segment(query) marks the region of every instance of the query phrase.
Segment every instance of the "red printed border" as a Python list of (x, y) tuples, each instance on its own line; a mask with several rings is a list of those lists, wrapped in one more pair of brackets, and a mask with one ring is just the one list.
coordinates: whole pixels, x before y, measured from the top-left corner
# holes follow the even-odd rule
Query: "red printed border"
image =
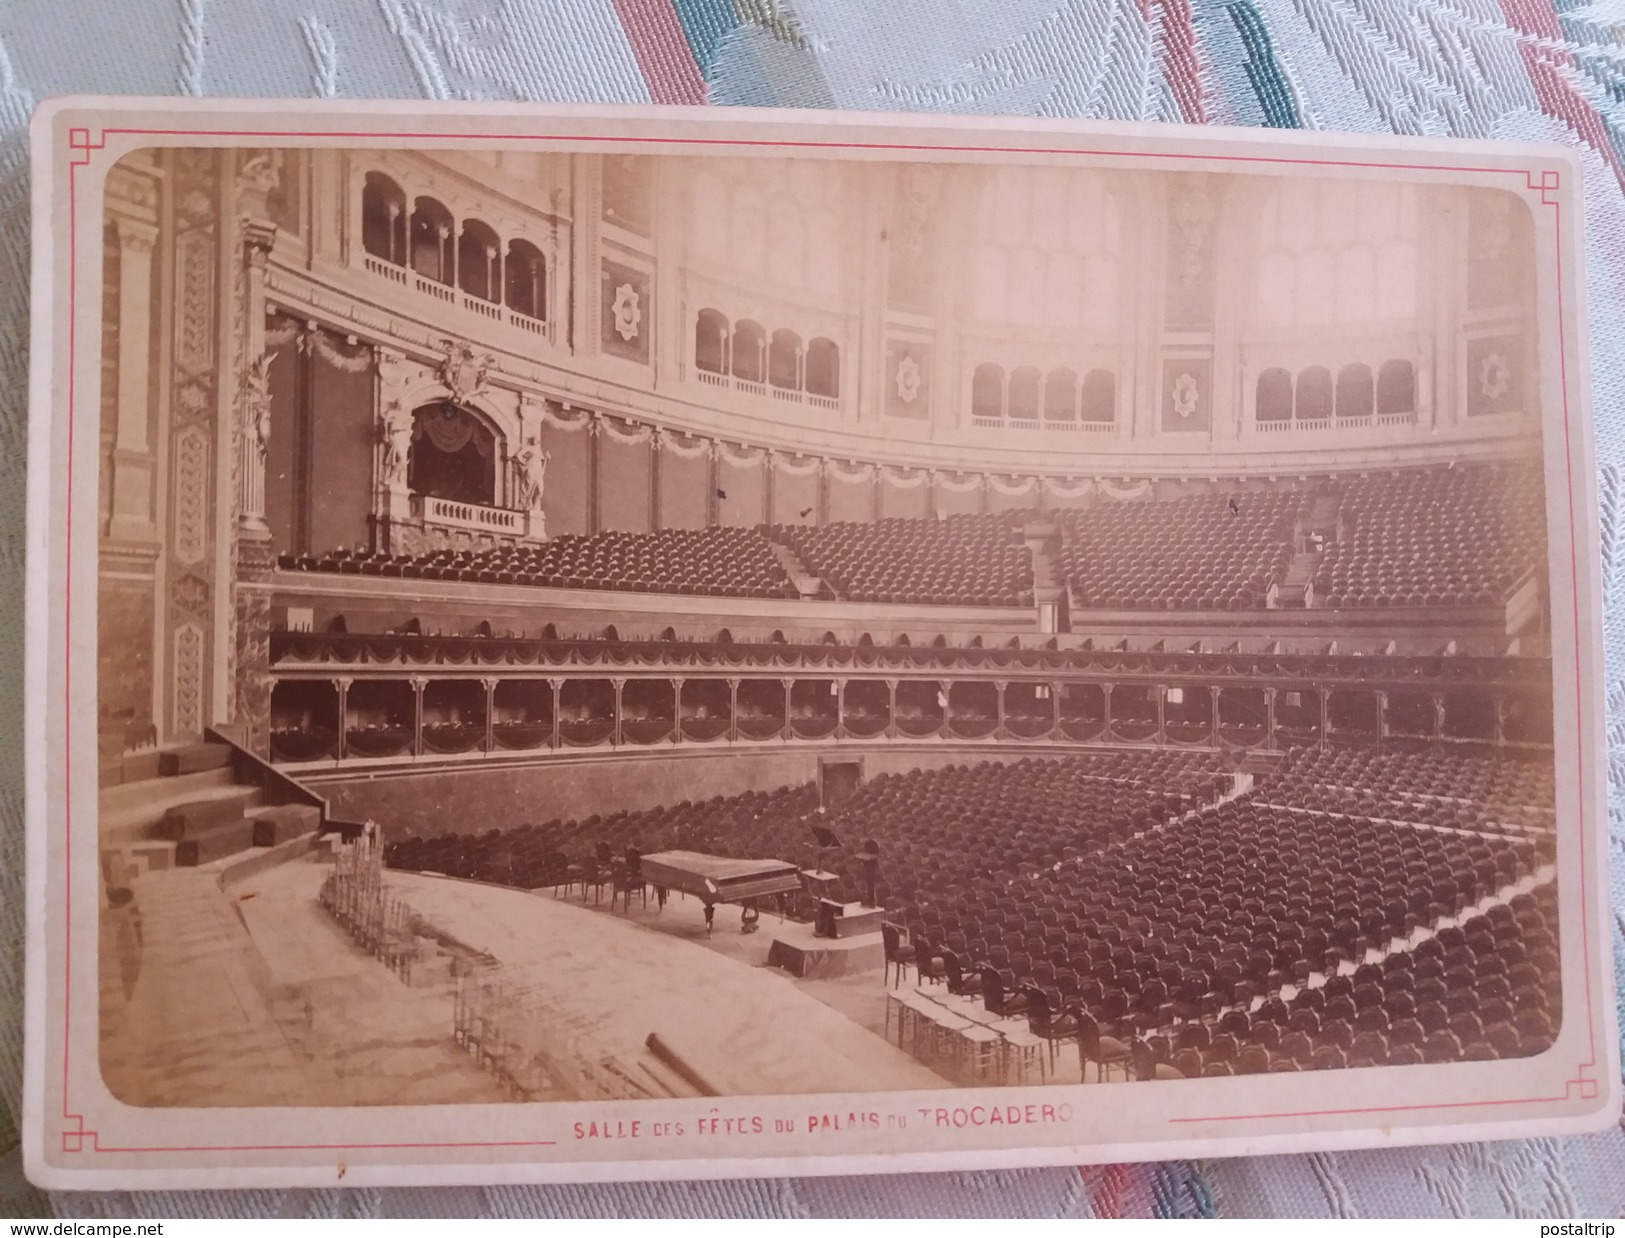
[[(1055, 155), (1128, 159), (1181, 159), (1218, 164), (1333, 167), (1524, 176), (1526, 190), (1539, 190), (1541, 203), (1554, 209), (1558, 326), (1557, 352), (1561, 379), (1575, 644), (1576, 723), (1583, 731), (1585, 687), (1582, 670), (1577, 529), (1567, 358), (1567, 312), (1562, 260), (1561, 180), (1559, 171), (1275, 156), (1100, 150), (1076, 147), (1017, 147), (727, 138), (417, 132), (150, 129), (105, 128), (93, 136), (89, 128), (69, 129), (69, 248), (66, 525), (64, 544), (64, 650), (65, 752), (71, 752), (73, 444), (77, 331), (77, 174), (112, 135), (151, 138), (237, 138), (258, 143), (278, 139), (429, 141), (500, 140), (521, 144), (618, 143), (647, 147), (722, 147), (812, 150), (863, 150), (965, 154)], [(535, 1148), (557, 1146), (555, 1141), (133, 1146), (105, 1145), (69, 1102), (72, 986), (72, 764), (69, 760), (63, 788), (65, 839), (63, 1079), (61, 1148), (64, 1153), (96, 1153), (315, 1151)], [(1434, 1112), (1596, 1099), (1599, 1093), (1589, 933), (1581, 932), (1589, 1054), (1558, 1094), (1442, 1103), (1292, 1111), (1196, 1115), (1168, 1119), (1169, 1124), (1220, 1123), (1428, 1111)], [(1582, 926), (1589, 921), (1590, 879), (1586, 846), (1581, 846), (1578, 891)], [(1580, 790), (1578, 832), (1584, 842), (1586, 801), (1586, 752), (1578, 743), (1574, 754)]]

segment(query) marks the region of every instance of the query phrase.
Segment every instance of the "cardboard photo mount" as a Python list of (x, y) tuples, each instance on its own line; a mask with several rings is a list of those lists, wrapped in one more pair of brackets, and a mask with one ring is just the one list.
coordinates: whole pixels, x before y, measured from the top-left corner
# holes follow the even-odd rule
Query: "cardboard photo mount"
[[(24, 1147), (29, 1178), (52, 1189), (615, 1181), (1106, 1163), (1555, 1135), (1604, 1129), (1621, 1111), (1607, 883), (1600, 559), (1588, 384), (1580, 163), (1553, 145), (952, 117), (649, 107), (63, 98), (35, 113), (26, 745), (29, 902)], [(706, 1023), (685, 1023), (646, 1074), (685, 1094), (661, 1098), (392, 1102), (387, 1077), (345, 1105), (308, 1098), (309, 1072), (331, 1068), (351, 1015), (375, 981), (298, 991), (307, 1006), (289, 1015), (285, 967), (255, 949), (252, 908), (287, 846), (290, 862), (314, 865), (324, 850), (348, 897), (400, 898), (397, 914), (425, 951), (479, 953), (438, 917), (520, 900), (587, 925), (591, 911), (554, 899), (445, 879), (398, 876), (386, 894), (366, 885), (370, 840), (358, 822), (300, 844), (303, 816), (253, 817), (261, 859), (234, 869), (236, 821), (165, 816), (166, 837), (113, 836), (148, 760), (178, 777), (242, 767), (269, 786), (274, 772), (250, 732), (251, 707), (235, 678), (253, 645), (226, 633), (300, 630), (302, 594), (289, 600), (273, 553), (250, 580), (240, 549), (279, 519), (264, 468), (280, 410), (262, 307), (304, 316), (303, 343), (343, 371), (357, 348), (426, 365), (434, 348), (448, 349), (422, 399), (445, 401), (448, 422), (490, 385), (506, 390), (517, 412), (495, 520), (533, 521), (538, 546), (559, 466), (537, 461), (544, 427), (589, 414), (595, 439), (677, 444), (711, 431), (714, 479), (756, 450), (829, 457), (829, 471), (913, 480), (987, 470), (984, 491), (1073, 476), (1099, 479), (1101, 494), (1154, 475), (1158, 457), (1213, 455), (1212, 476), (1273, 478), (1466, 461), (1516, 433), (1478, 430), (1463, 411), (1440, 410), (1438, 444), (1407, 434), (1321, 452), (1265, 436), (1246, 420), (1251, 395), (1232, 330), (1244, 310), (1221, 303), (1205, 326), (1186, 329), (1179, 270), (1119, 268), (1121, 282), (1155, 286), (1168, 317), (1128, 328), (1138, 388), (1119, 381), (1119, 414), (1132, 423), (1105, 449), (1088, 435), (970, 426), (969, 365), (943, 358), (950, 320), (888, 305), (882, 290), (851, 311), (836, 428), (772, 422), (720, 397), (709, 428), (687, 382), (698, 303), (666, 285), (673, 234), (653, 193), (652, 220), (620, 218), (559, 173), (562, 197), (522, 202), (514, 187), (548, 169), (628, 156), (703, 165), (769, 159), (778, 167), (1093, 170), (1103, 176), (1496, 190), (1525, 206), (1532, 289), (1516, 355), (1470, 307), (1415, 332), (1448, 335), (1452, 372), (1434, 385), (1488, 427), (1526, 416), (1544, 482), (1561, 1019), (1548, 1049), (1523, 1058), (1159, 1080), (753, 1092), (716, 1085), (693, 1056), (730, 1055), (730, 1042), (705, 1046)], [(400, 251), (370, 293), (358, 180), (368, 157), (403, 155), (435, 165), (447, 197), (501, 199), (501, 213), (540, 234), (544, 217), (570, 230), (548, 292), (574, 316), (547, 324), (546, 353), (523, 359), (508, 341), (509, 327), (546, 334), (487, 290), (439, 280), (422, 312), (405, 222)], [(158, 721), (124, 748), (105, 742), (120, 645), (159, 651), (148, 692)], [(381, 406), (370, 517), (406, 529), (424, 510)], [(708, 908), (727, 880), (768, 880), (777, 872), (673, 850), (664, 861)], [(196, 1062), (184, 1051), (186, 1024), (209, 1025), (214, 999), (236, 994), (243, 1021)], [(1202, 212), (1169, 209), (1160, 236), (1186, 236), (1189, 263), (1215, 262)], [(186, 959), (194, 984), (153, 996), (188, 934), (227, 944)], [(898, 233), (929, 227), (905, 215), (939, 190), (899, 176)], [(696, 941), (660, 940), (691, 954), (697, 980), (738, 962)], [(678, 601), (617, 594), (631, 630)], [(268, 152), (344, 152), (293, 179)], [(302, 230), (303, 271), (269, 219), (281, 212)], [(497, 325), (448, 333), (439, 301)], [(1448, 286), (1465, 251), (1424, 255), (1424, 265)], [(224, 1096), (254, 1083), (260, 1099), (242, 1104), (199, 1099), (200, 1079)], [(217, 874), (213, 889), (155, 882), (154, 872)], [(707, 524), (732, 521), (727, 487), (713, 484)], [(413, 990), (400, 968), (368, 960), (378, 984)], [(738, 294), (794, 300), (770, 275)], [(192, 483), (210, 497), (184, 515), (173, 494)], [(529, 992), (547, 990), (546, 959), (527, 960)], [(850, 794), (850, 775), (818, 777), (822, 795)], [(853, 269), (888, 259), (889, 230)], [(198, 736), (236, 756), (194, 756)], [(133, 607), (114, 606), (124, 586), (142, 593)], [(709, 1016), (732, 1028), (723, 998)]]

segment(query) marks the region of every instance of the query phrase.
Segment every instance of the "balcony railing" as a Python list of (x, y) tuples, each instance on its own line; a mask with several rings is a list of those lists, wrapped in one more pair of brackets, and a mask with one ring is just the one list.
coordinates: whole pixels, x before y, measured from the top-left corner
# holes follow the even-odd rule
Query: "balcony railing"
[(407, 273), (406, 269), (369, 254), (364, 259), (366, 270), (403, 286), (407, 284)]
[(467, 310), (483, 318), (510, 325), (533, 335), (548, 336), (550, 327), (546, 321), (507, 307), (500, 302), (473, 295), (372, 254), (364, 254), (363, 265), (368, 272), (403, 287), (411, 287), (442, 302)]
[(414, 514), (427, 523), (512, 536), (525, 536), (529, 531), (529, 514), (524, 512), (422, 495), (413, 495)]

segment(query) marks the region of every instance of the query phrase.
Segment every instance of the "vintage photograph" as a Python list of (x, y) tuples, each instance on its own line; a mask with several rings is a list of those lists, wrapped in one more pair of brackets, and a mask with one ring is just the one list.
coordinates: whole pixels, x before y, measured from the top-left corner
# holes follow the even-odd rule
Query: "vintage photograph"
[(1601, 592), (1574, 159), (1560, 148), (976, 119), (527, 106), (58, 100), (36, 115), (30, 451), (28, 1030), (23, 1138), (31, 1181), (72, 1189), (574, 1182), (1022, 1168), (1571, 1134), (1618, 1122), (1606, 858)]
[(1502, 187), (1371, 172), (1178, 169), (1102, 157), (841, 159), (814, 154), (586, 152), (537, 144), (388, 149), (168, 143), (131, 151), (107, 173), (102, 210), (97, 631), (100, 1073), (112, 1096), (132, 1107), (379, 1106), (992, 1089), (1487, 1062), (1543, 1054), (1561, 1030), (1551, 622), (1534, 226), (1526, 195)]

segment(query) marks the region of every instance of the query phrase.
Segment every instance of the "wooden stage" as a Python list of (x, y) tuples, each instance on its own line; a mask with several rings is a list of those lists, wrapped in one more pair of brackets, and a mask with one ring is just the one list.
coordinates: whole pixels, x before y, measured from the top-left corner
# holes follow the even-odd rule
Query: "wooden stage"
[[(802, 990), (783, 970), (752, 965), (671, 933), (586, 907), (571, 899), (415, 874), (389, 873), (388, 885), (434, 927), (506, 965), (520, 968), (549, 985), (548, 1005), (568, 1015), (581, 1041), (604, 1053), (634, 1061), (654, 1032), (722, 1095), (851, 1092), (943, 1088), (946, 1081), (898, 1048)], [(672, 899), (658, 917), (677, 929), (679, 920), (704, 934), (699, 900)], [(719, 916), (715, 934), (739, 936), (735, 921)], [(759, 940), (784, 927), (764, 916)]]

